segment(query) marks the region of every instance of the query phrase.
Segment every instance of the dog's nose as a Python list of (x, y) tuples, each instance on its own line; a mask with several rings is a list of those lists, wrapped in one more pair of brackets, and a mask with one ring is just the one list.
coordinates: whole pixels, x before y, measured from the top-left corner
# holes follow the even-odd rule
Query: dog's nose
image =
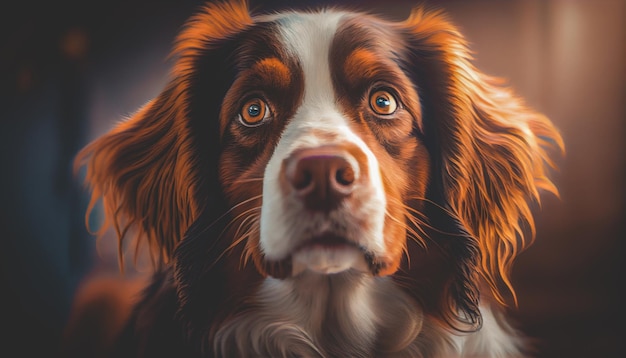
[(347, 197), (351, 194), (359, 175), (358, 163), (352, 155), (338, 147), (331, 146), (297, 151), (287, 158), (284, 164), (285, 176), (295, 195), (301, 199), (308, 210), (329, 212), (334, 209)]

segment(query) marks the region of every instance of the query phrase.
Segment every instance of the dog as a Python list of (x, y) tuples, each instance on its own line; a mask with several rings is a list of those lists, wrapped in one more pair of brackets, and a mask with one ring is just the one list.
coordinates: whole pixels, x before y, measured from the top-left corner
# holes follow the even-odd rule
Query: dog
[(118, 235), (121, 253), (125, 242), (135, 239), (150, 251), (155, 267), (149, 282), (136, 300), (117, 300), (133, 306), (124, 317), (103, 355), (148, 357), (159, 356), (194, 357), (519, 357), (533, 350), (505, 313), (517, 301), (510, 273), (515, 258), (535, 237), (531, 206), (540, 200), (540, 192), (558, 193), (548, 174), (555, 166), (554, 153), (564, 153), (563, 139), (548, 118), (530, 109), (498, 80), (475, 69), (465, 39), (442, 11), (415, 8), (405, 21), (392, 21), (370, 13), (334, 8), (301, 11), (285, 10), (269, 14), (252, 14), (245, 1), (208, 3), (185, 24), (174, 45), (171, 79), (161, 93), (128, 119), (84, 148), (75, 159), (77, 168), (86, 167), (86, 180), (92, 191), (91, 209), (101, 199), (105, 220), (101, 233), (112, 227)]

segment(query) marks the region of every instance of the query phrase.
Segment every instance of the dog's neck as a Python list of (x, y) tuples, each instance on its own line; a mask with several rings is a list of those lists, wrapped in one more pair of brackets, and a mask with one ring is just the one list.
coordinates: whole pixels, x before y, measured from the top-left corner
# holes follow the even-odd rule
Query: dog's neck
[(387, 277), (376, 277), (351, 270), (343, 273), (328, 275), (305, 272), (296, 277), (283, 280), (267, 278), (253, 298), (253, 303), (248, 311), (228, 321), (220, 328), (215, 337), (215, 351), (221, 356), (370, 356), (374, 351), (383, 354), (396, 351), (415, 352), (432, 349), (419, 343), (427, 338), (432, 346), (432, 337), (427, 337), (433, 327), (423, 327), (425, 322), (422, 310)]

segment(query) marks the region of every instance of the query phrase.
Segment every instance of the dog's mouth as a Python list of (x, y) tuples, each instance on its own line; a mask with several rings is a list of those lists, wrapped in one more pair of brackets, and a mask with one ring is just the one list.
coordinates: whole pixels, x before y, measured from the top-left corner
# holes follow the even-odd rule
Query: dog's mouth
[(342, 236), (331, 233), (324, 233), (307, 240), (295, 248), (290, 256), (285, 259), (277, 261), (266, 261), (265, 266), (266, 272), (271, 276), (278, 278), (296, 277), (306, 272), (329, 275), (336, 274), (351, 270), (376, 275), (382, 266), (366, 248)]
[(301, 244), (294, 250), (294, 254), (304, 250), (319, 248), (330, 249), (339, 249), (343, 248), (350, 247), (361, 250), (361, 248), (355, 243), (351, 241), (342, 236), (331, 233), (322, 233), (322, 234), (315, 236)]
[(368, 267), (363, 254), (364, 250), (354, 243), (349, 241), (343, 237), (327, 233), (312, 238), (301, 245), (292, 253), (292, 276), (295, 277), (305, 271), (309, 271), (321, 274), (334, 274), (353, 269), (360, 271), (367, 272)]

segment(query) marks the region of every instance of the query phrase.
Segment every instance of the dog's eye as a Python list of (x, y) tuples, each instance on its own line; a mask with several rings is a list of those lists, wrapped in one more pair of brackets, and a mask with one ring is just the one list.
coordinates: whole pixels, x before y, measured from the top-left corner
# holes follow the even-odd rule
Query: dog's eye
[(251, 126), (256, 126), (261, 124), (263, 120), (270, 116), (270, 111), (268, 105), (262, 100), (258, 98), (254, 98), (249, 100), (242, 106), (240, 114), (240, 118), (244, 125)]
[(391, 115), (396, 111), (397, 107), (397, 103), (395, 98), (392, 94), (387, 91), (380, 90), (373, 93), (370, 97), (370, 107), (376, 114), (381, 115)]

